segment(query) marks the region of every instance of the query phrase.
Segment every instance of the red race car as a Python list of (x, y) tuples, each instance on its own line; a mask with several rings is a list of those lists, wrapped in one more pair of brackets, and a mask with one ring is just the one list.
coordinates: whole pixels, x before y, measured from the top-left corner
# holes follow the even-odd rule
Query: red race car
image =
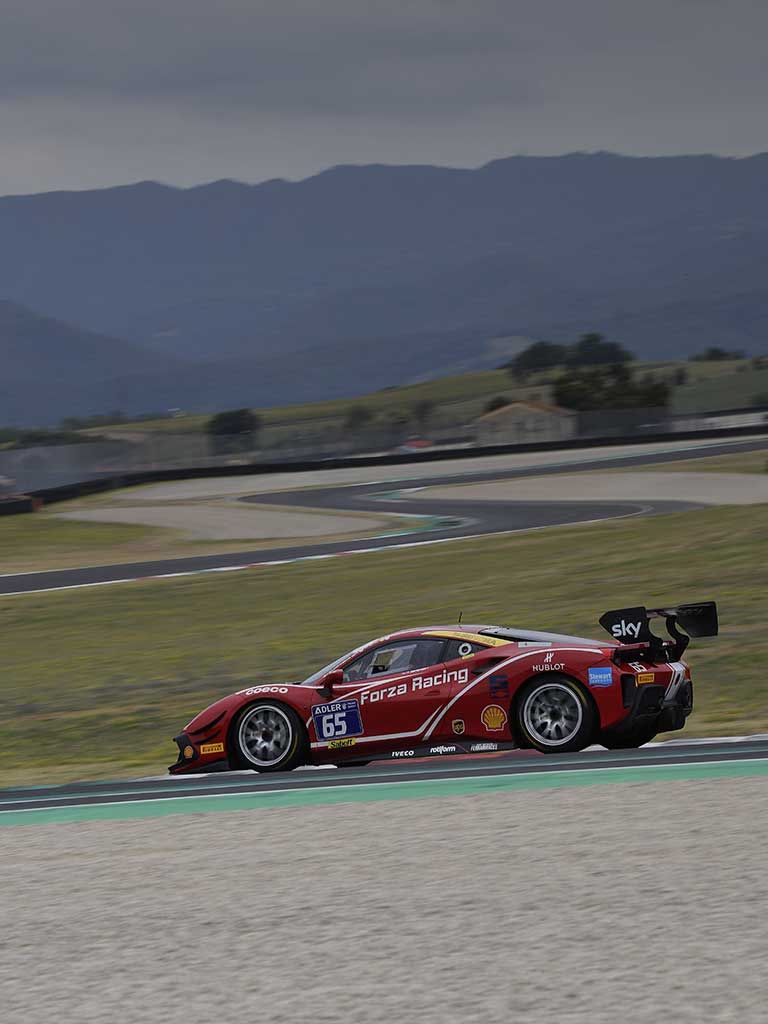
[[(681, 729), (692, 709), (691, 671), (681, 659), (691, 637), (717, 635), (718, 623), (714, 601), (648, 610), (638, 606), (605, 613), (599, 621), (614, 639), (602, 641), (567, 635), (482, 625), (433, 626), (399, 631), (369, 642), (330, 663), (300, 683), (270, 683), (252, 686), (219, 700), (195, 717), (175, 740), (180, 756), (168, 770), (173, 774), (242, 769), (270, 772), (289, 770), (303, 764), (359, 765), (380, 758), (406, 758), (529, 747), (547, 753), (577, 751), (597, 742), (610, 749), (639, 747), (660, 732)], [(665, 618), (669, 639), (664, 640), (651, 633), (649, 619)]]

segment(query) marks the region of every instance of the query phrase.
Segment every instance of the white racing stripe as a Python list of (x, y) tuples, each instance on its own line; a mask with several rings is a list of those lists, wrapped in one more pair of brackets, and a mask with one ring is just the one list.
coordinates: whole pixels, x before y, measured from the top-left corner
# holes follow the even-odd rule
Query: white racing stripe
[[(430, 737), (441, 720), (455, 703), (480, 682), (509, 665), (525, 658), (538, 658), (542, 655), (542, 650), (527, 650), (494, 665), (481, 675), (471, 681), (442, 708), (437, 708), (417, 731), (392, 734), (385, 734), (356, 737), (357, 743), (382, 741), (391, 739), (410, 738), (423, 735), (424, 741)], [(378, 679), (348, 693), (340, 694), (328, 702), (345, 700), (354, 695), (375, 686), (389, 686), (413, 673), (409, 673), (386, 679)], [(547, 648), (547, 653), (574, 652), (589, 653), (603, 657), (603, 652), (599, 649), (584, 647), (559, 646)], [(311, 748), (327, 747), (330, 741), (311, 742)], [(311, 717), (305, 722), (309, 729)]]
[[(438, 723), (451, 707), (471, 689), (490, 675), (497, 672), (512, 663), (527, 657), (532, 658), (541, 658), (542, 651), (526, 651), (494, 666), (485, 673), (469, 683), (457, 694), (452, 698), (435, 721), (430, 727), (424, 737), (425, 741), (431, 736)], [(582, 647), (553, 647), (548, 649), (547, 653), (572, 652), (592, 653), (603, 657), (603, 652), (598, 649)]]

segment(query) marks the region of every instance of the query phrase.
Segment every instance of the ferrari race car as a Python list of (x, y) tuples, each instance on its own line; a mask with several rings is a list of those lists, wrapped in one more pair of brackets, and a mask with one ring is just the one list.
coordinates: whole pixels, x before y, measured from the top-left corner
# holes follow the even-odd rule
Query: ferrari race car
[[(300, 683), (267, 683), (251, 686), (219, 700), (197, 715), (176, 738), (179, 759), (168, 769), (173, 774), (242, 769), (269, 772), (289, 770), (303, 764), (359, 765), (375, 760), (532, 748), (545, 753), (577, 751), (597, 742), (610, 749), (639, 747), (658, 733), (681, 729), (692, 709), (693, 695), (690, 668), (681, 659), (691, 637), (716, 636), (719, 626), (714, 601), (648, 610), (640, 606), (606, 612), (599, 621), (612, 637), (610, 641), (484, 625), (434, 626), (403, 630), (372, 641), (332, 661)], [(649, 630), (652, 618), (664, 618), (670, 639), (661, 639)]]

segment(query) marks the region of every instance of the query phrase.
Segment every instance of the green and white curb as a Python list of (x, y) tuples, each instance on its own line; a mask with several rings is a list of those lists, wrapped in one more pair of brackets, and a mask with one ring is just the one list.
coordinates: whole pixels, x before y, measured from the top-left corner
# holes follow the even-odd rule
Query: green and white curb
[(264, 810), (310, 806), (427, 798), (592, 786), (597, 785), (677, 781), (732, 779), (768, 776), (768, 758), (757, 759), (582, 769), (545, 772), (538, 771), (499, 775), (370, 783), (251, 792), (184, 797), (168, 796), (56, 807), (0, 811), (0, 825), (39, 825), (93, 821), (131, 820), (172, 815), (229, 811)]

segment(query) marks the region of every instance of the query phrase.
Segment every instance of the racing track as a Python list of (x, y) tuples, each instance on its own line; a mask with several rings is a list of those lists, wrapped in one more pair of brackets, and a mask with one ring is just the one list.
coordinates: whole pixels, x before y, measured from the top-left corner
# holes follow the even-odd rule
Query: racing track
[(768, 774), (768, 735), (724, 740), (676, 741), (613, 753), (596, 747), (575, 755), (545, 756), (529, 751), (515, 751), (502, 755), (462, 755), (411, 761), (381, 761), (365, 767), (257, 775), (246, 772), (72, 784), (0, 790), (0, 825), (34, 824), (101, 819), (152, 817), (171, 814), (375, 800), (485, 792), (502, 789), (523, 789), (679, 779), (756, 776)]
[(410, 499), (406, 489), (546, 475), (584, 470), (619, 468), (764, 449), (767, 439), (754, 440), (712, 444), (678, 450), (595, 459), (586, 451), (582, 461), (496, 471), (476, 471), (468, 459), (466, 472), (440, 476), (419, 476), (418, 466), (403, 468), (404, 476), (396, 482), (378, 482), (267, 493), (241, 498), (246, 502), (290, 507), (381, 512), (384, 501), (388, 511), (412, 517), (423, 516), (428, 524), (428, 541), (422, 532), (419, 539), (406, 539), (405, 532), (388, 534), (358, 542), (307, 543), (283, 548), (257, 549), (231, 553), (0, 576), (0, 596), (102, 584), (171, 575), (240, 568), (252, 565), (287, 561), (418, 544), (606, 519), (689, 510), (700, 506), (690, 502), (649, 499), (648, 503), (567, 501), (548, 502), (436, 501)]

